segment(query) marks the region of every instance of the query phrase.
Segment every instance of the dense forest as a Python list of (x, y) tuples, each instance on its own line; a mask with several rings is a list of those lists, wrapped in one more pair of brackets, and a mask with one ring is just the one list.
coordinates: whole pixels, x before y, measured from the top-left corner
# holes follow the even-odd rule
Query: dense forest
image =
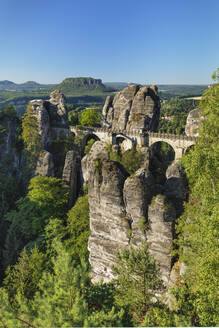
[[(0, 308), (0, 326), (5, 328), (22, 327), (117, 326), (159, 326), (164, 327), (177, 326), (217, 326), (219, 312), (217, 299), (218, 277), (218, 268), (219, 181), (218, 177), (219, 155), (218, 137), (219, 133), (219, 75), (217, 71), (213, 77), (216, 81), (203, 95), (200, 103), (177, 98), (173, 98), (162, 104), (160, 126), (160, 132), (184, 134), (186, 116), (191, 109), (199, 106), (205, 118), (200, 129), (200, 136), (194, 148), (183, 156), (182, 161), (188, 180), (190, 191), (189, 201), (184, 204), (184, 212), (177, 222), (174, 251), (176, 271), (178, 265), (183, 262), (187, 269), (171, 290), (172, 304), (169, 308), (158, 294), (164, 295), (167, 291), (160, 278), (159, 267), (144, 245), (138, 250), (131, 248), (117, 253), (117, 264), (114, 268), (115, 279), (108, 283), (92, 283), (90, 276), (89, 254), (87, 245), (90, 232), (87, 186), (85, 185), (73, 207), (69, 209), (69, 188), (63, 184), (60, 178), (52, 177), (32, 176), (33, 168), (40, 153), (39, 141), (32, 131), (37, 121), (27, 113), (21, 119), (11, 106), (0, 110), (0, 148), (7, 130), (6, 122), (13, 122), (16, 132), (13, 142), (13, 148), (17, 152), (24, 151), (23, 171), (18, 174), (7, 174), (13, 162), (10, 156), (0, 161), (0, 263), (1, 267)], [(73, 125), (100, 125), (100, 108), (96, 106), (87, 109), (69, 105), (69, 120)], [(126, 157), (112, 159), (130, 167), (134, 166), (138, 160), (138, 154), (130, 154)], [(58, 140), (54, 146), (58, 154), (64, 154), (69, 148), (68, 140)], [(164, 119), (168, 116), (175, 116), (172, 120)], [(86, 152), (90, 150), (91, 143)]]

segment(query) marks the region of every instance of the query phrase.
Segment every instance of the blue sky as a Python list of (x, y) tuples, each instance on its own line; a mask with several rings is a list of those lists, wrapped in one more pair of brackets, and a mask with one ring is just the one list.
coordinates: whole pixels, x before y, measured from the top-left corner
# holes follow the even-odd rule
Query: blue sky
[(119, 81), (145, 83), (166, 83), (205, 84), (211, 81), (210, 76), (219, 65), (219, 0), (79, 0), (0, 0), (0, 80), (11, 80), (18, 83), (33, 80), (43, 83), (59, 83), (66, 77), (89, 76), (100, 78), (104, 81)]

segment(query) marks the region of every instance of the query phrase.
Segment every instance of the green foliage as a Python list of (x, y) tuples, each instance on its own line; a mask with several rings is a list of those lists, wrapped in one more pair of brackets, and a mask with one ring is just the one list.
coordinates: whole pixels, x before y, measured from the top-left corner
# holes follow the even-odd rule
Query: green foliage
[(17, 113), (17, 112), (13, 107), (13, 106), (9, 104), (8, 106), (5, 106), (0, 109), (0, 120), (4, 118), (18, 118)]
[(75, 139), (72, 133), (71, 133), (68, 135), (64, 136), (55, 138), (49, 148), (49, 150), (53, 155), (55, 170), (55, 176), (61, 178), (65, 160), (66, 154), (68, 151), (73, 150), (75, 142)]
[(153, 258), (149, 256), (147, 245), (143, 245), (140, 249), (131, 248), (130, 250), (126, 249), (117, 254), (117, 265), (113, 267), (113, 271), (118, 277), (113, 281), (116, 287), (115, 304), (128, 308), (133, 318), (134, 326), (139, 325), (142, 321), (147, 313), (153, 305), (157, 292), (161, 292), (163, 288), (162, 282), (159, 278), (159, 271)]
[(147, 219), (145, 217), (141, 217), (139, 220), (138, 225), (139, 229), (143, 231), (144, 233), (146, 231), (147, 227)]
[(38, 289), (38, 284), (41, 277), (42, 273), (46, 266), (46, 256), (39, 251), (37, 247), (35, 247), (28, 253), (25, 247), (21, 253), (17, 263), (13, 266), (9, 266), (6, 272), (6, 277), (3, 282), (3, 286), (4, 286), (8, 293), (10, 302), (13, 304), (15, 300), (15, 295), (18, 293), (26, 298), (31, 300)]
[(66, 213), (69, 193), (68, 189), (63, 187), (60, 179), (38, 176), (30, 180), (29, 190), (26, 196), (18, 200), (16, 204), (17, 206), (17, 210), (13, 210), (7, 213), (6, 220), (11, 223), (6, 239), (4, 254), (4, 259), (5, 265), (14, 264), (19, 253), (25, 245), (32, 247), (35, 243), (40, 245), (42, 242), (45, 226), (54, 215), (60, 219), (64, 219)]
[(85, 147), (85, 151), (84, 149), (85, 154), (88, 154), (90, 151), (92, 147), (96, 140), (94, 139), (90, 139)]
[[(80, 266), (76, 266), (71, 257), (66, 251), (60, 243), (54, 242), (52, 247), (56, 249), (56, 255), (52, 260), (53, 268), (51, 272), (44, 270), (42, 277), (38, 284), (38, 290), (32, 300), (28, 300), (24, 294), (18, 292), (15, 297), (16, 307), (10, 303), (7, 289), (0, 287), (0, 320), (7, 328), (18, 327), (50, 327), (55, 326), (64, 327), (75, 326), (79, 327), (86, 326), (122, 326), (124, 321), (125, 315), (124, 310), (114, 307), (108, 302), (104, 301), (105, 296), (112, 301), (112, 290), (105, 285), (99, 287), (91, 284), (87, 265), (82, 261)], [(102, 298), (103, 302), (99, 303)]]
[(173, 311), (170, 311), (166, 306), (162, 305), (158, 305), (154, 304), (154, 306), (150, 308), (150, 309), (146, 315), (143, 322), (140, 326), (147, 327), (188, 327), (192, 325), (190, 320), (189, 317), (185, 316), (184, 315), (179, 313), (179, 314)]
[[(162, 103), (161, 109), (161, 113), (159, 125), (159, 132), (164, 133), (181, 134), (185, 134), (185, 129), (186, 121), (188, 114), (190, 111), (198, 106), (198, 101), (196, 100), (190, 99), (186, 99), (175, 97), (176, 98), (171, 98)], [(167, 119), (168, 115), (173, 117), (171, 119)]]
[(79, 123), (79, 116), (78, 112), (74, 111), (76, 110), (71, 110), (73, 111), (68, 112), (68, 116), (69, 124), (72, 125), (78, 125)]
[(30, 160), (32, 163), (32, 165), (36, 165), (36, 162), (39, 154), (42, 149), (41, 140), (41, 138), (39, 134), (38, 127), (37, 119), (30, 103), (29, 103), (27, 107), (26, 113), (24, 115), (22, 121), (22, 129), (23, 129), (22, 133), (22, 137), (24, 141), (25, 147), (29, 155)]
[(109, 156), (111, 161), (112, 160), (118, 162), (123, 166), (130, 175), (134, 174), (140, 167), (142, 162), (142, 154), (138, 151), (134, 149), (126, 150), (125, 152), (119, 153), (112, 151), (111, 147), (107, 146), (108, 150), (110, 150)]
[(99, 126), (101, 122), (101, 118), (98, 112), (97, 108), (93, 107), (95, 108), (89, 107), (91, 108), (86, 108), (85, 111), (83, 111), (81, 115), (81, 119), (80, 124), (83, 126)]
[(80, 258), (84, 258), (88, 260), (88, 238), (90, 233), (89, 222), (89, 212), (88, 195), (86, 194), (83, 196), (79, 197), (76, 203), (68, 213), (67, 221), (67, 225), (66, 229), (69, 237), (65, 242), (65, 244), (69, 252), (77, 262)]
[(219, 128), (219, 84), (215, 84), (204, 93), (201, 103), (201, 107), (206, 118), (203, 122), (200, 132), (200, 137), (195, 146), (182, 160), (189, 181), (189, 185), (191, 190), (190, 201), (185, 207), (185, 211), (178, 224), (178, 230), (179, 236), (178, 241), (181, 259), (185, 262), (188, 267), (185, 278), (189, 293), (189, 298), (192, 299), (192, 303), (196, 319), (201, 326), (214, 326), (218, 324), (218, 319), (219, 311), (218, 306), (217, 293), (219, 278), (217, 269), (219, 265), (219, 259), (218, 252), (219, 246), (218, 239), (219, 217), (219, 179), (218, 175), (219, 159), (219, 146), (218, 142)]

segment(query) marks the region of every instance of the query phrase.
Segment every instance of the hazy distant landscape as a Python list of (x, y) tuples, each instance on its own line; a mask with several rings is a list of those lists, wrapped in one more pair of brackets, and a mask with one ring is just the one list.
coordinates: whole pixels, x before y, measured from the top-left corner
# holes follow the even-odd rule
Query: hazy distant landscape
[[(47, 99), (52, 90), (58, 89), (65, 95), (68, 103), (78, 106), (84, 106), (84, 107), (96, 105), (97, 106), (102, 106), (107, 95), (112, 95), (117, 91), (121, 90), (129, 84), (125, 82), (101, 82), (103, 81), (87, 77), (85, 78), (68, 78), (57, 84), (41, 84), (33, 81), (29, 81), (21, 84), (17, 84), (11, 81), (0, 81), (0, 108), (9, 104), (13, 105), (19, 114), (22, 115), (25, 111), (28, 101), (35, 99)], [(200, 97), (208, 87), (208, 85), (168, 85), (170, 84), (162, 85), (157, 84), (161, 99), (168, 99), (172, 97), (178, 97), (182, 98), (191, 97)], [(89, 84), (89, 81), (98, 81), (97, 83)]]

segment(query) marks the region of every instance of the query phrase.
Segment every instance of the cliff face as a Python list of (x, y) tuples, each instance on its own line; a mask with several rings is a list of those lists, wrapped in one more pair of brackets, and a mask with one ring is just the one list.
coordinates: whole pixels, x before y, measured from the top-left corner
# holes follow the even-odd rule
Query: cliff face
[[(91, 234), (89, 240), (90, 261), (93, 281), (101, 280), (108, 281), (112, 279), (111, 265), (115, 264), (116, 252), (131, 245), (138, 248), (143, 243), (147, 243), (150, 252), (160, 266), (162, 280), (168, 287), (173, 261), (171, 253), (175, 234), (175, 223), (183, 209), (183, 202), (188, 198), (188, 191), (186, 179), (183, 169), (178, 162), (173, 162), (166, 171), (162, 172), (162, 179), (157, 177), (156, 162), (151, 151), (146, 147), (139, 149), (142, 153), (142, 162), (140, 168), (132, 175), (127, 174), (121, 166), (110, 160), (104, 143), (98, 141), (93, 146), (90, 153), (82, 159), (82, 170), (84, 179), (88, 184)], [(103, 110), (103, 126), (111, 127), (113, 131), (143, 128), (147, 130), (156, 131), (158, 125), (160, 105), (156, 87), (142, 87), (135, 85), (131, 85), (115, 95), (115, 98), (107, 97)]]
[(103, 115), (103, 126), (112, 127), (113, 130), (138, 129), (144, 128), (144, 129), (152, 131), (157, 131), (158, 127), (159, 118), (160, 112), (160, 101), (157, 90), (156, 86), (146, 87), (141, 87), (138, 85), (130, 85), (124, 89), (116, 94), (113, 98), (109, 96), (106, 100), (103, 110), (102, 117)]
[(49, 145), (56, 136), (58, 136), (62, 128), (64, 133), (68, 134), (68, 120), (66, 112), (64, 95), (60, 91), (56, 90), (51, 93), (49, 101), (39, 100), (33, 100), (29, 103), (32, 108), (34, 114), (37, 119), (38, 127), (38, 131), (41, 137), (42, 149), (47, 150)]
[(204, 119), (203, 115), (202, 117), (202, 111), (199, 109), (197, 108), (189, 112), (186, 123), (185, 132), (187, 136), (189, 136), (198, 137), (199, 135), (198, 130), (201, 124), (201, 123)]
[[(140, 247), (142, 243), (147, 243), (149, 248), (149, 252), (154, 256), (156, 261), (160, 264), (161, 276), (167, 286), (171, 271), (172, 259), (171, 253), (174, 234), (174, 226), (177, 213), (176, 209), (177, 205), (176, 199), (185, 199), (185, 193), (179, 189), (187, 190), (184, 184), (184, 176), (180, 172), (179, 165), (173, 164), (167, 173), (167, 179), (162, 189), (164, 194), (159, 194), (155, 179), (149, 169), (149, 163), (145, 160), (142, 165), (133, 175), (129, 176), (121, 165), (108, 159), (108, 155), (104, 143), (97, 141), (93, 146), (90, 153), (82, 159), (82, 167), (83, 175), (88, 183), (88, 188), (90, 215), (90, 222), (91, 234), (89, 240), (90, 262), (92, 270), (92, 277), (93, 281), (98, 281), (102, 278), (106, 281), (110, 281), (113, 276), (111, 271), (111, 267), (115, 262), (117, 251), (132, 244), (135, 247)], [(169, 193), (170, 197), (165, 195), (165, 190), (169, 191), (176, 188), (175, 194)], [(174, 177), (177, 179), (172, 186), (170, 183), (170, 179)]]
[(2, 117), (4, 118), (0, 118), (0, 162), (3, 166), (3, 170), (4, 168), (7, 175), (13, 174), (14, 175), (20, 175), (20, 171), (22, 163), (22, 152), (19, 145), (19, 142), (17, 134), (17, 129), (20, 125), (17, 118), (15, 117)]

